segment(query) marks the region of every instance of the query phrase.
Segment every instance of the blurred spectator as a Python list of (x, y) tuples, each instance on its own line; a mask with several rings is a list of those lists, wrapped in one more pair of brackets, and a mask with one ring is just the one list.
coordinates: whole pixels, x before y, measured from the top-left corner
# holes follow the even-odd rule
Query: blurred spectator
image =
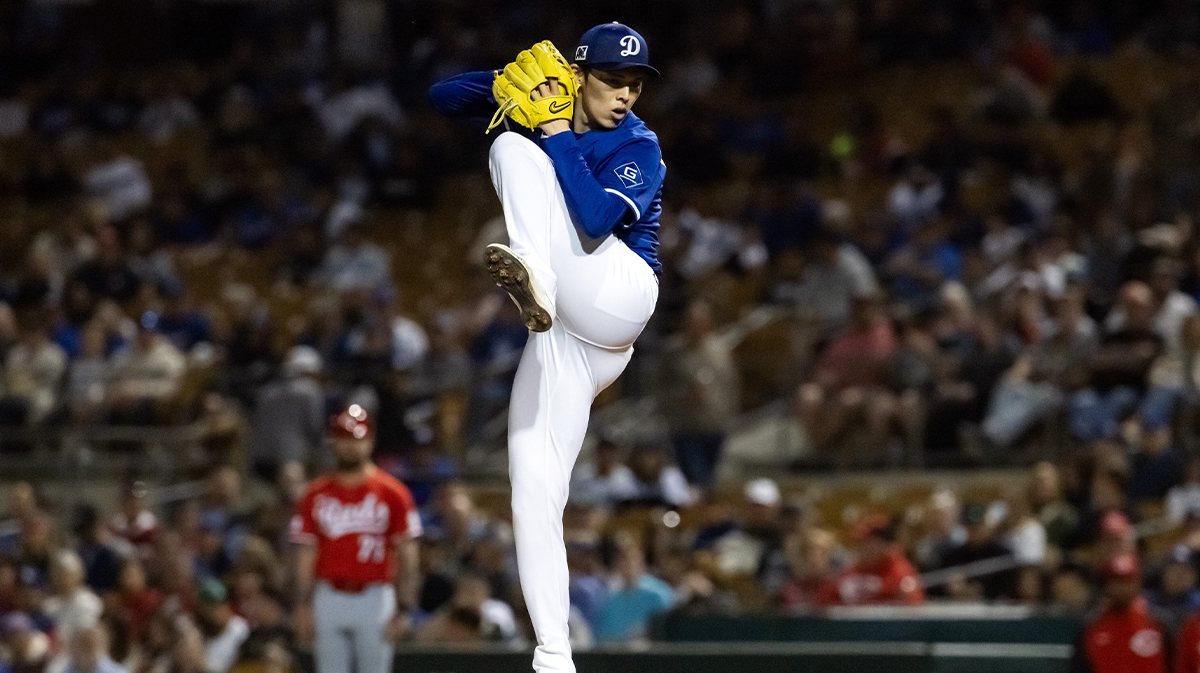
[(324, 392), (318, 379), (322, 370), (322, 360), (316, 350), (308, 346), (295, 346), (290, 350), (284, 363), (282, 376), (264, 386), (258, 391), (250, 441), (250, 456), (256, 476), (265, 481), (274, 481), (282, 464), (296, 461), (302, 465), (311, 464), (323, 442), (326, 421)]
[(984, 434), (997, 448), (1008, 448), (1025, 436), (1035, 425), (1060, 413), (1066, 402), (1066, 392), (1078, 385), (1081, 372), (1096, 343), (1096, 326), (1084, 312), (1083, 293), (1069, 288), (1055, 303), (1055, 315), (1047, 334), (1028, 351), (1020, 356), (1004, 374), (993, 392), (987, 414), (981, 427)]
[(161, 145), (167, 143), (178, 132), (194, 125), (199, 121), (197, 111), (191, 101), (186, 98), (180, 90), (178, 83), (169, 78), (164, 77), (154, 88), (154, 94), (143, 109), (138, 119), (138, 126), (155, 142)]
[(51, 660), (51, 640), (48, 635), (38, 630), (32, 619), (27, 614), (17, 611), (7, 613), (0, 621), (0, 632), (8, 654), (3, 665), (13, 673), (43, 673)]
[[(870, 448), (876, 458), (882, 454), (898, 416), (898, 400), (890, 390), (892, 361), (897, 345), (895, 334), (889, 321), (882, 314), (879, 297), (871, 295), (855, 297), (850, 326), (830, 339), (817, 361), (813, 382), (802, 385), (799, 396), (799, 411), (801, 420), (813, 444), (819, 451), (828, 452), (833, 442), (841, 437), (842, 433), (864, 421), (869, 435)], [(840, 464), (850, 461), (850, 456), (842, 455), (833, 458)]]
[(228, 602), (227, 589), (220, 580), (210, 578), (203, 581), (199, 593), (198, 625), (205, 636), (205, 673), (227, 673), (237, 660), (239, 649), (249, 636), (249, 626), (244, 618), (234, 613)]
[(167, 665), (167, 669), (173, 673), (209, 673), (209, 666), (204, 637), (199, 628), (189, 620), (181, 620), (175, 628), (173, 644), (170, 649)]
[(386, 86), (378, 82), (363, 82), (352, 85), (343, 74), (334, 77), (331, 82), (331, 89), (317, 107), (317, 114), (329, 135), (336, 140), (341, 140), (357, 127), (369, 121), (375, 121), (394, 128), (403, 124), (404, 120), (403, 112)]
[(1132, 673), (1146, 671), (1166, 673), (1170, 667), (1169, 652), (1170, 634), (1163, 622), (1155, 616), (1145, 598), (1141, 597), (1141, 573), (1137, 558), (1129, 553), (1112, 558), (1104, 569), (1106, 601), (1102, 611), (1085, 626), (1078, 639), (1071, 663), (1071, 670), (1098, 673)]
[(95, 257), (81, 264), (74, 273), (70, 281), (79, 283), (95, 297), (111, 299), (121, 302), (125, 302), (133, 298), (138, 292), (141, 281), (125, 260), (118, 231), (109, 225), (99, 229), (96, 234), (96, 252)]
[(143, 642), (147, 638), (156, 614), (163, 603), (162, 593), (157, 589), (149, 586), (144, 568), (139, 560), (134, 557), (125, 560), (121, 567), (118, 584), (116, 590), (115, 605), (109, 607), (109, 611), (124, 624), (134, 642)]
[(1200, 512), (1200, 457), (1193, 457), (1186, 462), (1182, 476), (1182, 483), (1171, 488), (1166, 495), (1164, 515), (1169, 523), (1175, 526), (1181, 525), (1189, 514), (1193, 512)]
[(82, 628), (72, 634), (69, 639), (64, 639), (67, 645), (68, 660), (62, 673), (128, 673), (126, 669), (111, 658), (109, 651), (109, 637), (102, 627), (95, 625)]
[(391, 336), (390, 345), (390, 365), (396, 371), (412, 371), (429, 353), (429, 339), (423, 327), (415, 320), (402, 312), (399, 299), (395, 290), (390, 288), (379, 293), (376, 298), (381, 307), (384, 320), (390, 323)]
[[(269, 310), (251, 286), (234, 283), (224, 286), (222, 293), (227, 324), (223, 340), (225, 348), (225, 361), (227, 366), (225, 387), (234, 397), (245, 400), (248, 405), (252, 403), (254, 389), (266, 381), (275, 362), (272, 347), (273, 327)], [(321, 351), (323, 362), (329, 362), (334, 348), (327, 353), (321, 345), (309, 343)], [(341, 338), (339, 323), (336, 337)]]
[[(1005, 515), (1002, 524), (1002, 543), (1011, 553), (1014, 560), (1024, 568), (1039, 567), (1047, 562), (1049, 548), (1046, 529), (1039, 518), (1035, 515), (1032, 502), (1027, 491), (1017, 491), (999, 504)], [(1021, 577), (1013, 578), (1013, 591), (1019, 591)]]
[[(1178, 290), (1177, 286), (1180, 270), (1178, 261), (1168, 257), (1160, 257), (1152, 262), (1150, 280), (1147, 286), (1151, 292), (1151, 304), (1149, 310), (1153, 311), (1152, 325), (1155, 333), (1159, 335), (1166, 350), (1177, 349), (1181, 346), (1182, 327), (1189, 316), (1195, 315), (1198, 310), (1196, 300)], [(1128, 312), (1135, 309), (1129, 306), (1129, 301), (1119, 302), (1105, 319), (1105, 329), (1110, 332), (1116, 332), (1125, 327), (1129, 319)]]
[(19, 519), (19, 532), (15, 540), (15, 548), (9, 552), (19, 565), (23, 583), (38, 589), (44, 589), (48, 582), (53, 558), (58, 541), (56, 537), (53, 517), (48, 513), (38, 509)]
[(924, 224), (914, 231), (911, 242), (894, 252), (884, 264), (882, 270), (886, 278), (889, 291), (896, 300), (907, 305), (916, 313), (936, 306), (944, 282), (962, 281), (962, 252), (949, 238), (950, 230), (949, 215), (942, 215)]
[(656, 443), (647, 443), (635, 448), (629, 460), (629, 468), (634, 480), (632, 493), (620, 501), (620, 505), (641, 505), (679, 507), (691, 504), (693, 497), (686, 479), (681, 470), (670, 462), (664, 449)]
[(83, 565), (78, 555), (70, 551), (60, 551), (55, 554), (50, 571), (50, 586), (53, 592), (45, 601), (44, 611), (54, 620), (58, 642), (73, 643), (76, 636), (96, 627), (103, 611), (103, 605), (99, 597), (84, 585), (85, 575)]
[(117, 589), (120, 580), (121, 568), (124, 562), (123, 554), (112, 543), (112, 534), (107, 524), (101, 517), (96, 507), (84, 504), (76, 509), (73, 525), (74, 532), (78, 542), (76, 551), (83, 563), (85, 571), (85, 584), (99, 595)]
[(686, 615), (736, 615), (742, 610), (735, 592), (721, 590), (695, 562), (690, 549), (684, 548), (672, 548), (662, 555), (658, 563), (660, 579), (666, 581), (674, 590), (674, 613)]
[(159, 330), (181, 352), (188, 353), (197, 346), (213, 340), (212, 327), (208, 316), (201, 310), (195, 307), (193, 298), (188, 290), (177, 280), (160, 281), (161, 292), (165, 300), (162, 312), (159, 315)]
[(944, 190), (934, 174), (924, 166), (913, 163), (905, 172), (889, 193), (887, 199), (889, 212), (907, 228), (917, 230), (936, 216), (944, 195)]
[(577, 611), (588, 624), (593, 624), (600, 606), (608, 591), (608, 581), (596, 541), (584, 539), (568, 539), (566, 547), (569, 571), (569, 593), (572, 609)]
[(46, 418), (57, 404), (59, 391), (67, 365), (67, 357), (63, 349), (50, 340), (49, 327), (40, 317), (34, 324), (30, 324), (22, 333), (20, 341), (10, 348), (5, 363), (3, 381), (3, 395), (0, 399), (0, 423), (11, 425), (34, 424)]
[(97, 421), (106, 393), (110, 364), (107, 355), (107, 337), (103, 325), (94, 320), (86, 324), (83, 329), (80, 342), (80, 353), (70, 362), (67, 372), (65, 398), (71, 420), (78, 423), (92, 423)]
[(138, 277), (142, 286), (154, 288), (170, 299), (177, 299), (184, 291), (183, 282), (179, 275), (172, 255), (157, 243), (151, 221), (145, 215), (132, 219), (127, 228), (128, 253), (127, 259), (130, 270)]
[(804, 251), (803, 272), (797, 284), (778, 284), (772, 291), (772, 299), (778, 303), (786, 302), (800, 310), (811, 314), (818, 320), (822, 334), (832, 334), (842, 329), (849, 320), (854, 298), (878, 293), (879, 286), (870, 263), (853, 244), (844, 240), (842, 235), (826, 226), (818, 230), (808, 249)]
[(576, 462), (570, 486), (570, 500), (575, 503), (591, 505), (609, 509), (617, 502), (632, 498), (636, 487), (635, 477), (628, 467), (622, 463), (622, 447), (615, 441), (603, 437), (596, 443), (592, 462)]
[(1045, 529), (1048, 544), (1057, 547), (1062, 547), (1069, 536), (1078, 526), (1079, 516), (1073, 505), (1066, 500), (1058, 470), (1052, 463), (1040, 462), (1034, 466), (1030, 488), (1030, 500), (1035, 514)]
[(131, 481), (125, 485), (122, 491), (118, 510), (112, 515), (109, 524), (114, 534), (132, 547), (136, 555), (144, 561), (148, 559), (153, 552), (158, 530), (158, 517), (149, 509), (147, 487), (142, 481)]
[(482, 616), (479, 611), (468, 607), (453, 607), (447, 611), (442, 618), (428, 621), (416, 635), (418, 642), (427, 642), (463, 645), (481, 642), (483, 621)]
[(616, 586), (605, 598), (598, 610), (594, 625), (594, 633), (598, 642), (630, 641), (646, 637), (650, 618), (658, 613), (667, 611), (672, 607), (674, 598), (670, 586), (646, 572), (644, 550), (630, 540), (619, 549), (616, 561)]
[(666, 369), (662, 387), (666, 392), (662, 410), (670, 425), (675, 457), (688, 482), (703, 488), (711, 486), (726, 436), (739, 410), (738, 376), (729, 344), (715, 329), (711, 307), (702, 301), (689, 305), (682, 331), (673, 337), (664, 358)]
[(330, 249), (316, 274), (317, 280), (332, 289), (340, 291), (357, 290), (372, 290), (389, 285), (391, 281), (391, 262), (388, 253), (368, 239), (362, 225), (354, 224), (346, 228), (342, 234), (342, 242)]
[(516, 625), (512, 608), (507, 604), (491, 596), (491, 590), (486, 578), (468, 573), (459, 576), (453, 596), (449, 602), (438, 610), (422, 628), (443, 633), (454, 630), (452, 626), (446, 623), (451, 620), (452, 614), (455, 610), (468, 609), (480, 615), (480, 635), (483, 640), (510, 642), (516, 637)]
[(855, 534), (858, 544), (854, 563), (824, 585), (820, 598), (822, 605), (902, 604), (915, 605), (925, 602), (925, 594), (914, 569), (902, 550), (895, 542), (895, 525), (884, 518), (874, 515), (869, 515), (857, 524)]
[(918, 567), (924, 570), (931, 570), (946, 566), (945, 561), (949, 553), (963, 545), (966, 540), (967, 532), (961, 521), (962, 509), (957, 497), (951, 490), (939, 490), (931, 495), (924, 519), (925, 532), (923, 536), (917, 539), (913, 547), (913, 557)]
[(1073, 433), (1082, 440), (1089, 441), (1112, 438), (1116, 435), (1118, 422), (1140, 399), (1145, 390), (1150, 366), (1162, 350), (1162, 338), (1152, 330), (1153, 306), (1150, 288), (1141, 282), (1130, 282), (1121, 288), (1118, 303), (1124, 311), (1124, 317), (1117, 328), (1104, 334), (1089, 361), (1089, 387), (1074, 393), (1070, 403), (1070, 422)]
[(442, 549), (449, 555), (445, 560), (455, 571), (460, 570), (463, 563), (468, 561), (475, 545), (490, 534), (490, 523), (484, 514), (478, 511), (466, 485), (460, 480), (444, 482), (435, 493), (431, 507), (422, 514), (422, 525), (425, 536), (441, 542)]
[(1173, 432), (1171, 428), (1143, 422), (1135, 453), (1130, 458), (1130, 477), (1128, 489), (1128, 498), (1135, 506), (1151, 500), (1161, 501), (1171, 489), (1179, 484), (1184, 465), (1182, 457), (1174, 444)]
[(1170, 423), (1179, 409), (1187, 413), (1194, 412), (1200, 399), (1197, 395), (1197, 384), (1200, 380), (1200, 371), (1197, 367), (1197, 356), (1200, 352), (1200, 314), (1190, 314), (1182, 320), (1178, 345), (1163, 352), (1153, 363), (1149, 375), (1150, 389), (1142, 402), (1139, 413), (1143, 420), (1156, 424)]
[(1083, 613), (1093, 607), (1093, 591), (1091, 585), (1091, 579), (1086, 569), (1075, 565), (1066, 565), (1056, 570), (1051, 580), (1050, 600), (1053, 604), (1067, 610), (1077, 613)]
[(408, 487), (418, 508), (424, 507), (431, 499), (438, 486), (445, 482), (459, 478), (459, 467), (453, 458), (439, 451), (439, 447), (431, 442), (424, 442), (412, 447), (407, 456), (387, 470)]
[(1167, 626), (1175, 633), (1186, 619), (1200, 607), (1200, 589), (1197, 585), (1197, 572), (1194, 563), (1192, 550), (1184, 545), (1178, 545), (1171, 549), (1158, 573), (1157, 587), (1146, 592), (1146, 597), (1150, 604), (1159, 610), (1162, 616), (1167, 618)]
[(129, 350), (121, 352), (113, 359), (107, 404), (114, 419), (137, 424), (150, 424), (158, 420), (165, 409), (162, 405), (176, 392), (187, 367), (185, 356), (158, 331), (159, 319), (157, 313), (147, 312), (141, 318), (137, 335)]
[(770, 478), (758, 478), (747, 482), (744, 489), (746, 507), (742, 529), (755, 546), (753, 557), (755, 563), (751, 571), (765, 584), (768, 591), (773, 591), (778, 588), (785, 565), (783, 557), (783, 539), (781, 525), (781, 493), (777, 483)]
[(835, 575), (832, 557), (835, 542), (831, 534), (820, 530), (815, 530), (803, 535), (788, 538), (785, 549), (790, 575), (777, 593), (777, 603), (780, 609), (792, 615), (816, 611), (822, 604), (822, 592)]
[[(989, 507), (981, 503), (970, 503), (963, 507), (962, 522), (966, 530), (966, 537), (962, 545), (948, 552), (942, 559), (942, 568), (952, 570), (964, 565), (984, 560), (1008, 557), (1011, 553), (996, 537), (996, 523), (989, 516)], [(958, 600), (991, 600), (1013, 596), (1015, 575), (1011, 572), (990, 573), (978, 578), (958, 577), (947, 586), (949, 597)]]

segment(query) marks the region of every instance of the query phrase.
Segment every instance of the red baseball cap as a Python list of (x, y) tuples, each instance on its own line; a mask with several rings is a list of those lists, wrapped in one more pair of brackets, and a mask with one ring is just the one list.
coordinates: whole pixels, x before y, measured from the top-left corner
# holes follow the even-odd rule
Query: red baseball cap
[(1106, 579), (1131, 579), (1140, 577), (1141, 572), (1139, 560), (1134, 554), (1120, 554), (1110, 558), (1105, 565), (1103, 574)]
[(328, 433), (332, 438), (347, 439), (362, 439), (374, 437), (374, 424), (370, 416), (362, 406), (357, 404), (352, 404), (345, 409), (331, 418)]

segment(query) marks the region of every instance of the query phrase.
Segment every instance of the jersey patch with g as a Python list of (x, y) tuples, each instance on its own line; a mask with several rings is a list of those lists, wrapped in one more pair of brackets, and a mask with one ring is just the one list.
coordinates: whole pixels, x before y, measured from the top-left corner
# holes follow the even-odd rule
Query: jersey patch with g
[(614, 169), (614, 173), (618, 176), (624, 186), (628, 188), (636, 187), (643, 184), (642, 172), (635, 162), (629, 162)]

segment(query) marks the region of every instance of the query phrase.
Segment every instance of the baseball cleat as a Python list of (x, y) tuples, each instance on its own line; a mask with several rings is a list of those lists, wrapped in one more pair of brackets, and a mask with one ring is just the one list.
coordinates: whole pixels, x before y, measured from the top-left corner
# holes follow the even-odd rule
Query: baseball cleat
[(554, 317), (553, 310), (537, 287), (532, 271), (522, 258), (507, 246), (500, 244), (490, 244), (485, 249), (485, 264), (496, 285), (506, 290), (519, 309), (523, 323), (532, 332), (545, 332), (551, 328)]

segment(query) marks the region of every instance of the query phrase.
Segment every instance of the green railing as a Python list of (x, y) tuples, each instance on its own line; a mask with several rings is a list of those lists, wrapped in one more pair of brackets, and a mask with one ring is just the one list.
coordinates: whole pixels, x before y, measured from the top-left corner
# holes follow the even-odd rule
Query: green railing
[[(655, 621), (653, 642), (644, 645), (601, 648), (575, 654), (577, 669), (585, 673), (1061, 673), (1066, 670), (1080, 622), (1077, 617), (1049, 615), (1019, 607), (965, 606), (950, 605), (919, 608), (873, 608), (833, 610), (821, 617), (746, 616), (742, 617), (696, 617), (669, 615)], [(407, 647), (397, 651), (395, 673), (529, 673), (532, 669), (530, 651), (487, 646), (469, 650)]]

